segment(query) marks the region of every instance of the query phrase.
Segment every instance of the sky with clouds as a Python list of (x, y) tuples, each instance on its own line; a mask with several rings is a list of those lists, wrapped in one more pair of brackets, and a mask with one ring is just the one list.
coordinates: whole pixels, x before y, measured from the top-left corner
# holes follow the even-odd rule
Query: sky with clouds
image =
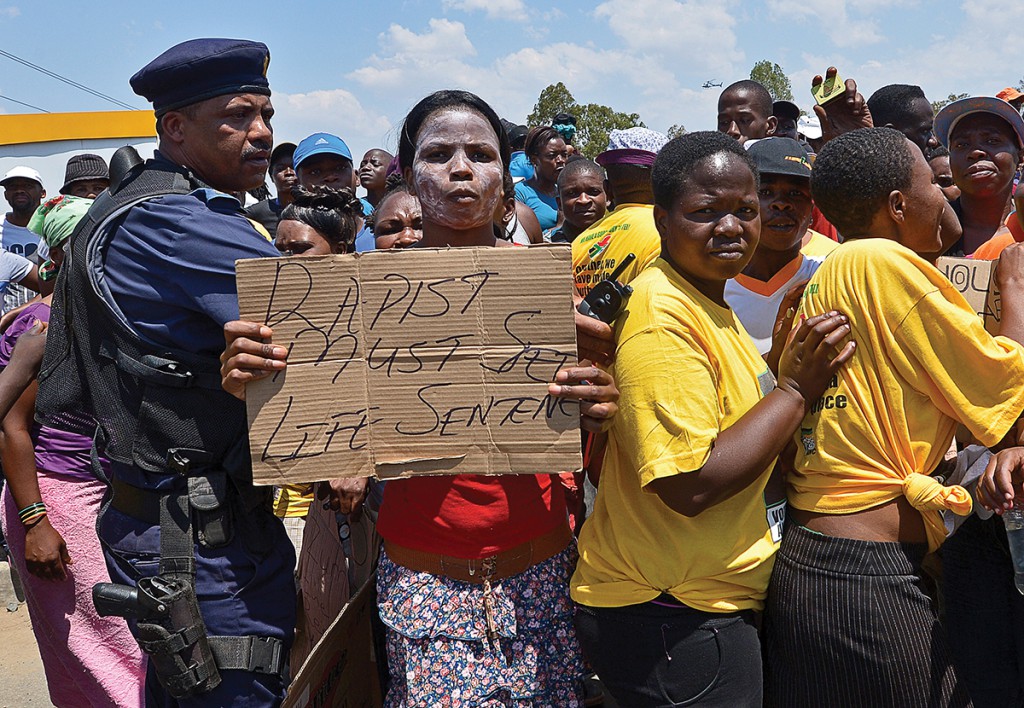
[[(147, 105), (130, 91), (128, 77), (172, 44), (202, 35), (260, 39), (270, 47), (276, 140), (296, 140), (320, 129), (343, 136), (357, 154), (373, 146), (396, 147), (398, 128), (407, 109), (432, 90), (457, 87), (480, 93), (504, 117), (523, 123), (543, 87), (562, 80), (580, 103), (599, 102), (625, 112), (637, 112), (649, 127), (662, 131), (679, 122), (691, 130), (713, 128), (718, 89), (702, 89), (705, 80), (728, 83), (746, 77), (755, 61), (767, 59), (781, 64), (792, 80), (797, 101), (808, 110), (810, 78), (834, 63), (844, 77), (854, 77), (866, 95), (886, 83), (919, 83), (932, 100), (952, 93), (991, 94), (1023, 78), (1006, 29), (1024, 25), (1024, 3), (1008, 0), (712, 0), (608, 0), (596, 2), (516, 0), (421, 0), (357, 2), (194, 2), (157, 3), (105, 0), (86, 13), (80, 3), (0, 0), (0, 49), (140, 108)], [(0, 94), (53, 112), (113, 109), (112, 105), (0, 56)], [(17, 113), (31, 110), (0, 97), (0, 112)]]

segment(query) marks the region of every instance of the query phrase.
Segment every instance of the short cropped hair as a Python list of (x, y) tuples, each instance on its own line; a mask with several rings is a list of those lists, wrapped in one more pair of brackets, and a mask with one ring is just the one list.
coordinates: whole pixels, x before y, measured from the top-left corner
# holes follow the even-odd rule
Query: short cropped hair
[(828, 142), (817, 156), (811, 176), (811, 192), (815, 203), (827, 220), (844, 235), (859, 235), (870, 225), (878, 211), (884, 207), (891, 192), (908, 190), (912, 180), (914, 157), (907, 139), (902, 133), (891, 128), (865, 128), (846, 133)]
[(891, 125), (895, 127), (906, 126), (912, 119), (910, 106), (917, 99), (926, 99), (922, 89), (917, 85), (893, 84), (882, 87), (874, 92), (867, 102), (875, 126)]
[(557, 189), (560, 191), (565, 183), (571, 176), (585, 173), (594, 174), (603, 180), (605, 176), (604, 169), (596, 163), (580, 156), (573, 156), (578, 159), (570, 159), (562, 169), (557, 179)]
[(728, 93), (742, 91), (752, 94), (753, 100), (752, 102), (758, 113), (766, 118), (773, 115), (773, 100), (769, 91), (760, 83), (751, 79), (745, 79), (736, 82), (724, 89), (720, 95), (719, 101), (721, 101), (721, 97)]
[(688, 133), (672, 139), (660, 150), (654, 164), (651, 178), (655, 204), (667, 210), (671, 209), (672, 205), (682, 191), (683, 186), (700, 162), (721, 153), (728, 153), (739, 157), (750, 170), (754, 177), (755, 185), (759, 183), (757, 167), (751, 157), (738, 141), (724, 133), (716, 131), (700, 131)]
[(946, 147), (941, 144), (934, 148), (928, 148), (925, 153), (926, 160), (930, 162), (934, 159), (942, 157), (949, 157), (950, 153)]

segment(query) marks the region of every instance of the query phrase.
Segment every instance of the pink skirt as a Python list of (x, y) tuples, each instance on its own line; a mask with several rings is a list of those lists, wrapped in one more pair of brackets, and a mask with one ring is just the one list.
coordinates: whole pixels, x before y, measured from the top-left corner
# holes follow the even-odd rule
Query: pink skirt
[(11, 559), (23, 582), (29, 612), (45, 671), (51, 700), (55, 706), (73, 708), (106, 706), (134, 708), (144, 705), (146, 660), (123, 619), (116, 617), (101, 618), (96, 613), (91, 596), (93, 584), (110, 581), (95, 528), (96, 519), (105, 490), (103, 482), (39, 470), (37, 475), (41, 496), (47, 507), (50, 523), (65, 540), (73, 564), (67, 568), (68, 577), (63, 581), (44, 580), (28, 573), (25, 560), (25, 530), (18, 518), (15, 502), (6, 486), (3, 493), (1, 520), (10, 549)]

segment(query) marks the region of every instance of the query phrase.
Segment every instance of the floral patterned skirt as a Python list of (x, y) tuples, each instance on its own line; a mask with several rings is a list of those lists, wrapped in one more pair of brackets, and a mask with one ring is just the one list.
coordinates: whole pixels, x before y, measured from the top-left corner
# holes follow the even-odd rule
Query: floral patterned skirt
[(569, 581), (578, 558), (575, 545), (517, 575), (492, 584), (493, 617), (498, 637), (488, 640), (482, 586), (401, 567), (382, 554), (378, 571), (378, 610), (387, 631), (387, 648), (391, 682), (385, 702), (386, 708), (405, 708), (414, 706), (539, 708), (548, 706), (569, 707), (582, 705), (582, 659), (573, 623), (574, 607), (569, 595)]

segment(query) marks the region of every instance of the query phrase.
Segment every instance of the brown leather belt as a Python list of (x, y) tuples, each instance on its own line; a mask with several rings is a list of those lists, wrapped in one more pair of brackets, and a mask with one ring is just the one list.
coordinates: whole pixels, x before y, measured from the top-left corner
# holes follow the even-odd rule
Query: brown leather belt
[(552, 531), (521, 545), (481, 559), (466, 559), (415, 550), (384, 540), (384, 549), (392, 562), (414, 571), (441, 575), (459, 581), (476, 584), (483, 584), (487, 581), (493, 582), (522, 573), (533, 565), (550, 558), (565, 549), (574, 537), (566, 522)]

